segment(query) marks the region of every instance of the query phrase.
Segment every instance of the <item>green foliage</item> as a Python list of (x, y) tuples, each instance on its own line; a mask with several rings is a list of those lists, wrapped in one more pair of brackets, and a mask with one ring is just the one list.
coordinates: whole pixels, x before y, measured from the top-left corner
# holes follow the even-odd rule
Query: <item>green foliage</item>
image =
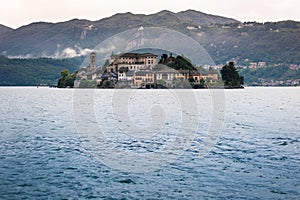
[(105, 80), (103, 85), (104, 85), (105, 88), (109, 88), (112, 87), (112, 82), (109, 80)]
[[(281, 22), (271, 22), (263, 24), (254, 22), (246, 24), (239, 29), (239, 24), (229, 24), (230, 29), (223, 29), (221, 24), (213, 27), (203, 26), (201, 32), (201, 36), (200, 38), (204, 48), (206, 49), (215, 62), (215, 63), (220, 64), (224, 63), (235, 57), (239, 64), (246, 65), (250, 62), (256, 62), (263, 61), (269, 64), (285, 63), (300, 64), (300, 23), (292, 21), (285, 21)], [(245, 26), (250, 24), (254, 26)]]
[(104, 65), (102, 66), (106, 67), (110, 65), (110, 63), (109, 59), (106, 59)]
[(204, 88), (205, 84), (205, 81), (202, 77), (200, 80), (200, 84), (199, 84), (201, 88)]
[(178, 55), (176, 58), (173, 57), (171, 52), (169, 58), (167, 54), (163, 54), (159, 62), (160, 64), (164, 64), (171, 68), (175, 69), (176, 70), (196, 70), (196, 69), (191, 62), (191, 61), (183, 56)]
[(74, 87), (74, 82), (76, 78), (77, 72), (77, 71), (71, 74), (68, 73), (70, 72), (66, 69), (62, 71), (61, 72), (61, 77), (58, 81), (58, 83), (57, 87), (59, 88), (63, 88), (70, 87), (70, 88)]
[(105, 80), (98, 85), (96, 86), (99, 88), (114, 88), (115, 87), (115, 83), (111, 80)]
[(97, 85), (95, 81), (91, 80), (81, 80), (79, 86), (79, 88), (96, 88)]
[(171, 88), (185, 88), (189, 89), (192, 88), (191, 82), (190, 84), (188, 81), (189, 80), (182, 79), (178, 79), (174, 78), (172, 81)]
[(179, 69), (186, 70), (195, 70), (195, 68), (191, 62), (186, 58), (182, 56), (181, 57), (180, 55), (175, 58), (174, 62), (169, 63), (167, 64), (168, 66), (177, 70), (181, 70)]
[(192, 78), (190, 78), (187, 80), (191, 83), (194, 83), (195, 81), (195, 79), (191, 77)]
[(245, 78), (245, 82), (247, 85), (251, 85), (264, 81), (268, 81), (275, 80), (282, 81), (290, 79), (291, 80), (296, 79), (300, 79), (300, 70), (292, 70), (288, 68), (290, 67), (283, 65), (275, 67), (274, 66), (270, 67), (255, 69), (245, 69), (240, 71), (240, 74), (244, 76)]
[(199, 89), (206, 88), (205, 81), (203, 78), (199, 80), (201, 81), (199, 83), (195, 83), (195, 81), (192, 77), (190, 80), (189, 78), (189, 82), (192, 88), (195, 89)]
[(60, 73), (63, 69), (67, 69), (71, 71), (76, 71), (78, 65), (79, 67), (82, 61), (82, 58), (64, 59), (39, 58), (37, 59), (10, 59), (4, 56), (0, 56), (0, 85), (5, 86), (34, 86), (42, 84), (55, 85), (60, 77)]
[(233, 88), (237, 88), (241, 87), (244, 83), (244, 78), (238, 74), (237, 70), (234, 66), (234, 64), (233, 62), (229, 62), (229, 64), (224, 66), (221, 71), (222, 81), (223, 79), (225, 87)]
[(168, 55), (164, 53), (164, 55), (163, 53), (159, 62), (160, 63), (165, 63), (167, 61)]
[(160, 80), (156, 80), (156, 83), (162, 85), (162, 86), (166, 86), (166, 81), (162, 79), (158, 79)]
[(192, 80), (194, 79), (189, 79), (189, 82), (192, 88), (195, 89), (199, 89), (206, 88), (205, 81), (203, 78), (201, 80), (200, 78), (200, 83), (196, 83), (193, 81)]
[(62, 78), (66, 78), (69, 74), (69, 70), (68, 69), (64, 69), (66, 70), (61, 71), (61, 76)]

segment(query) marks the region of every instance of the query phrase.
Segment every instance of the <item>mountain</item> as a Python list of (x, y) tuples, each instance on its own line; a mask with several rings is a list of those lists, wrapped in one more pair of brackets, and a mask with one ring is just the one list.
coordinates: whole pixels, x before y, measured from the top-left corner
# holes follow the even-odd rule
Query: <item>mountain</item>
[(19, 28), (15, 30), (11, 30), (4, 33), (0, 40), (0, 54), (7, 56), (30, 57), (38, 57), (42, 56), (47, 57), (65, 57), (86, 54), (85, 48), (89, 49), (109, 37), (123, 31), (134, 28), (151, 26), (171, 28), (177, 30), (184, 30), (189, 25), (209, 24), (238, 22), (236, 20), (210, 15), (195, 11), (189, 10), (185, 12), (174, 13), (169, 11), (164, 10), (155, 14), (148, 15), (127, 13), (116, 14), (110, 17), (95, 21), (74, 19), (66, 22), (56, 23), (51, 23), (39, 22), (30, 24)]
[(198, 11), (192, 10), (186, 10), (188, 11), (183, 11), (178, 13), (178, 16), (182, 19), (183, 19), (189, 23), (196, 25), (211, 24), (224, 24), (237, 23), (238, 21), (234, 19), (226, 18), (219, 16), (207, 14)]
[(241, 65), (247, 65), (251, 62), (265, 62), (269, 65), (282, 63), (287, 64), (300, 64), (300, 22), (290, 21), (282, 21), (280, 22), (272, 22), (264, 23), (249, 22), (241, 24), (233, 23), (225, 26), (221, 25), (216, 25), (212, 27), (203, 26), (200, 30), (191, 31), (190, 34), (193, 38), (203, 45), (216, 63), (225, 63), (226, 61), (233, 60), (237, 61)]
[(0, 24), (0, 41), (1, 39), (4, 35), (5, 35), (10, 33), (13, 29), (6, 26)]
[(293, 21), (272, 22), (264, 23), (248, 22), (242, 23), (233, 19), (207, 14), (193, 10), (189, 10), (175, 13), (165, 10), (151, 15), (125, 13), (121, 13), (96, 21), (74, 19), (66, 22), (54, 23), (37, 22), (15, 29), (0, 26), (0, 54), (10, 57), (45, 57), (62, 58), (79, 56), (88, 54), (93, 47), (108, 38), (123, 31), (135, 28), (144, 27), (163, 27), (175, 30), (185, 34), (191, 37), (202, 45), (212, 58), (216, 64), (224, 64), (230, 60), (234, 60), (241, 65), (247, 65), (251, 62), (265, 62), (269, 64), (285, 63), (286, 64), (296, 64), (300, 65), (300, 23)]

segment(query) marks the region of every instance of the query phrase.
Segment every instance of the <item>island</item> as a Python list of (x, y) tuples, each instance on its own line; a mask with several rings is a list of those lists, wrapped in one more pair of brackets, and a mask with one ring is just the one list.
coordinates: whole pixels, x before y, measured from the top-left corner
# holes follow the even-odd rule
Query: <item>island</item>
[(178, 55), (174, 56), (171, 52), (169, 55), (165, 53), (160, 56), (153, 53), (140, 53), (132, 52), (115, 55), (112, 53), (111, 58), (111, 62), (107, 59), (103, 66), (97, 67), (96, 52), (90, 52), (90, 62), (88, 66), (82, 68), (70, 74), (68, 70), (61, 71), (61, 77), (58, 81), (58, 87), (61, 88), (71, 87), (78, 88), (123, 88), (146, 89), (180, 88), (204, 89), (205, 88), (243, 88), (244, 78), (238, 74), (233, 62), (230, 62), (219, 71), (211, 68), (207, 70), (200, 66), (193, 65), (191, 61), (183, 55)]

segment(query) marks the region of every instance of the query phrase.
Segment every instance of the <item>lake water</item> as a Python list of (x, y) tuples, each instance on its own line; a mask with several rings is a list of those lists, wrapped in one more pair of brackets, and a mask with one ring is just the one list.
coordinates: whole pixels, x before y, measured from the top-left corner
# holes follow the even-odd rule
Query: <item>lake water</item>
[(0, 92), (0, 199), (171, 199), (300, 199), (300, 88), (246, 88), (242, 90), (228, 90), (216, 92), (207, 90), (172, 91), (164, 90), (133, 90), (128, 93), (117, 92), (113, 90), (82, 90), (23, 87), (1, 87)]

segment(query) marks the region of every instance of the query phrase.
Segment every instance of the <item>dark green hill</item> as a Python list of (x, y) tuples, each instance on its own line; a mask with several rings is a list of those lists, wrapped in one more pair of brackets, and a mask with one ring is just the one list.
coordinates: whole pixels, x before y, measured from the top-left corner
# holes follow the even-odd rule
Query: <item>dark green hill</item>
[(48, 85), (57, 84), (58, 77), (60, 77), (60, 73), (63, 69), (67, 69), (73, 72), (73, 71), (77, 70), (78, 66), (83, 62), (81, 57), (69, 59), (53, 59), (49, 58), (27, 59), (10, 59), (4, 56), (0, 56), (0, 86), (32, 86), (42, 84), (50, 84)]
[[(273, 85), (271, 84), (280, 85), (300, 85), (300, 70), (297, 70), (291, 69), (287, 66), (283, 65), (274, 67), (276, 66), (256, 69), (244, 69), (240, 71), (240, 74), (245, 77), (245, 83), (248, 85)], [(291, 81), (296, 81), (297, 83), (292, 84)]]

